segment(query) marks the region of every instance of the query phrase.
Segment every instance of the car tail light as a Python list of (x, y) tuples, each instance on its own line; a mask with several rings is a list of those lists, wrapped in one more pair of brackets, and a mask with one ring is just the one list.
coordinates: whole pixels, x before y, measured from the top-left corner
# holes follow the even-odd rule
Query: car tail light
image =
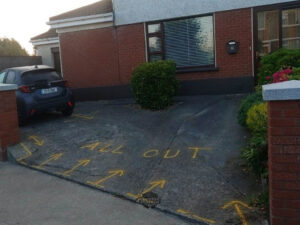
[(30, 114), (32, 117), (36, 111), (34, 110), (36, 109), (31, 109)]
[(73, 107), (73, 105), (71, 101), (68, 102), (69, 107)]
[(69, 84), (69, 83), (66, 79), (64, 82), (66, 83), (64, 83), (65, 87), (70, 87)]
[(30, 86), (23, 85), (25, 86), (21, 86), (20, 85), (19, 90), (25, 93), (31, 93), (32, 91)]

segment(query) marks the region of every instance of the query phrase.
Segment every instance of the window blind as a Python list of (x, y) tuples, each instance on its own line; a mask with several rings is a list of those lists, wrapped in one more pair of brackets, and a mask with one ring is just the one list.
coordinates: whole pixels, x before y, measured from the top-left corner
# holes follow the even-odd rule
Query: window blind
[(204, 16), (206, 17), (201, 17), (178, 20), (164, 22), (164, 36), (165, 58), (173, 60), (177, 65), (177, 67), (189, 67), (210, 65), (214, 65), (215, 61), (214, 52), (214, 41), (213, 16)]

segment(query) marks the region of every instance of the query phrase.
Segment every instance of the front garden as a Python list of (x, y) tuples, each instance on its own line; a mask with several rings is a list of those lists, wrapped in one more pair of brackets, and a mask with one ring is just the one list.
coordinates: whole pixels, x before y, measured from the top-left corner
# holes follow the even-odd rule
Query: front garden
[(267, 130), (268, 132), (267, 123), (267, 103), (263, 101), (262, 92), (262, 85), (281, 82), (291, 80), (300, 80), (300, 50), (296, 49), (281, 49), (273, 53), (262, 57), (257, 81), (258, 83), (255, 89), (255, 92), (249, 95), (241, 102), (238, 114), (238, 120), (240, 124), (250, 131), (250, 135), (247, 146), (244, 147), (242, 151), (242, 155), (249, 169), (261, 180), (264, 187), (262, 192), (256, 199), (252, 199), (252, 203), (262, 208), (268, 213), (268, 188), (267, 184), (268, 178), (268, 139)]

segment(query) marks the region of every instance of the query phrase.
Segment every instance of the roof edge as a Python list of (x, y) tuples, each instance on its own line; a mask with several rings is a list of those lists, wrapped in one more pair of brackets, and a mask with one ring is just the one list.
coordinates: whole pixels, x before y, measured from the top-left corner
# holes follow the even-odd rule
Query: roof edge
[(96, 23), (113, 22), (114, 19), (113, 12), (109, 13), (99, 14), (87, 16), (76, 17), (65, 19), (49, 21), (46, 23), (53, 29), (61, 28), (65, 28), (75, 26), (87, 25)]
[(44, 38), (32, 40), (29, 41), (35, 46), (44, 45), (51, 44), (55, 44), (59, 43), (59, 39), (58, 37), (55, 37), (51, 38)]

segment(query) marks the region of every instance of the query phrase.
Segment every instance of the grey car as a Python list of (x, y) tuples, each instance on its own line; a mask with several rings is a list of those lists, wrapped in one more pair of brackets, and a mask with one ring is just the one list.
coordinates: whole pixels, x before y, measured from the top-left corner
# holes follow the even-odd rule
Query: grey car
[(64, 115), (69, 116), (72, 114), (75, 106), (75, 101), (67, 81), (63, 80), (61, 76), (52, 68), (44, 65), (40, 65), (36, 66), (31, 66), (10, 68), (0, 72), (0, 83), (11, 84), (15, 84), (19, 87), (16, 92), (18, 115), (20, 124), (24, 124), (29, 118), (39, 113), (52, 110), (61, 111)]

